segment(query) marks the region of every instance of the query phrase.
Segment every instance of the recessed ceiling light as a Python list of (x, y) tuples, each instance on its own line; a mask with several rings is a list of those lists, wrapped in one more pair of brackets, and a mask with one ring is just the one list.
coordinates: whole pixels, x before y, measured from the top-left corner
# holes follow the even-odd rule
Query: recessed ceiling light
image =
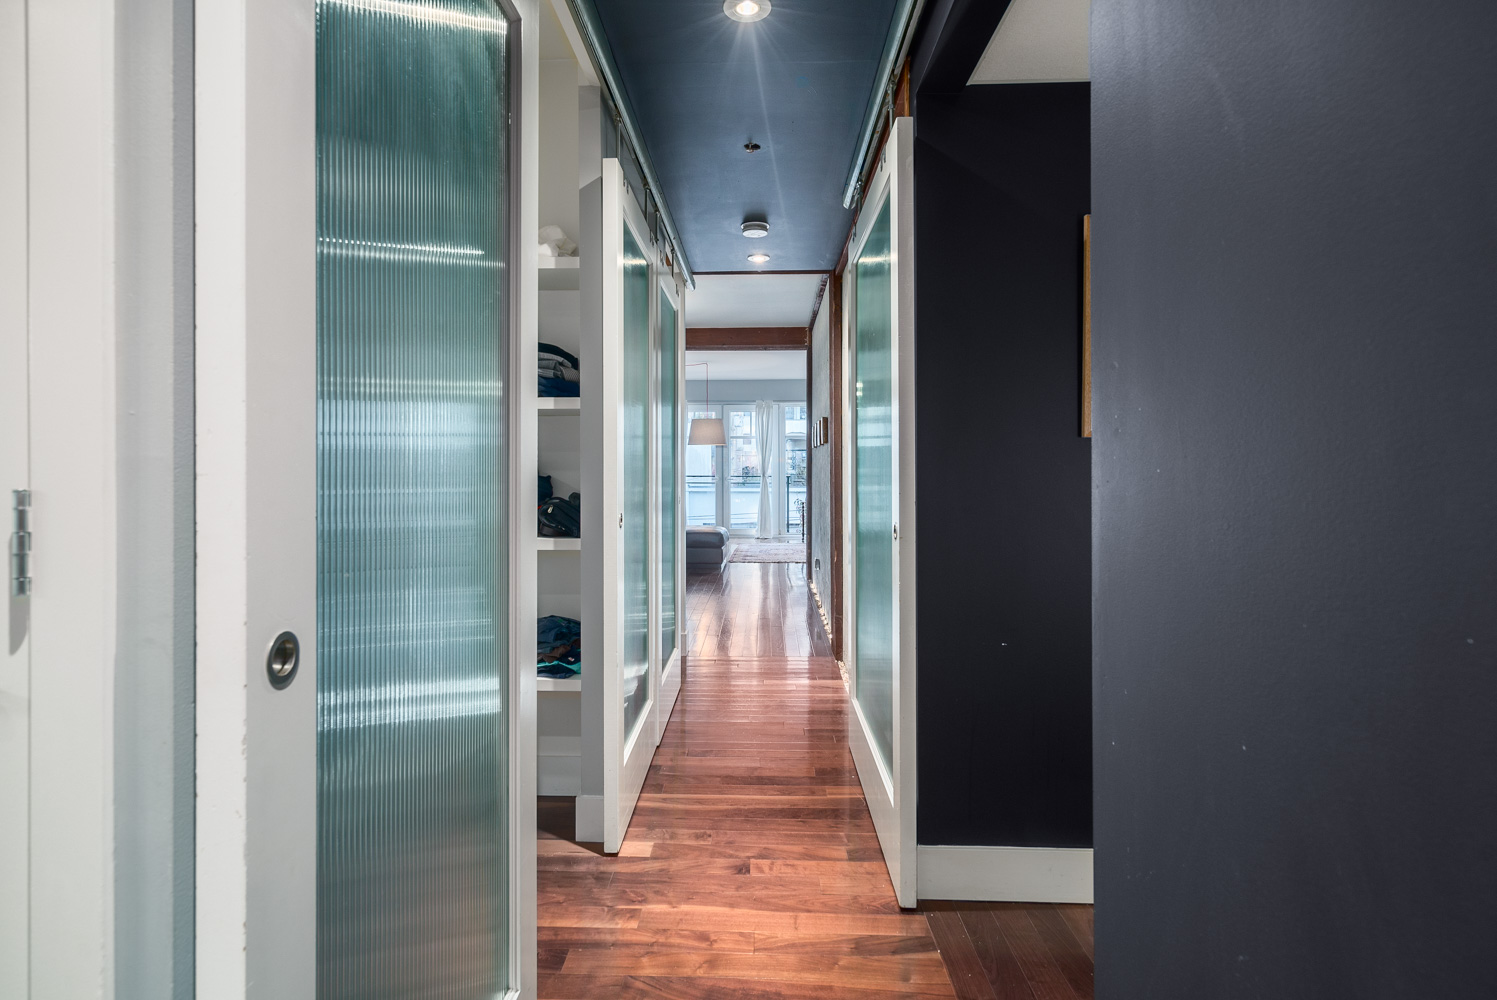
[(745, 237), (752, 238), (759, 238), (766, 237), (769, 233), (769, 227), (767, 223), (762, 221), (744, 221), (741, 226), (742, 233)]
[(737, 21), (744, 22), (751, 22), (761, 20), (769, 14), (771, 9), (771, 0), (724, 0), (723, 8), (726, 15)]
[(756, 264), (762, 264), (767, 262), (771, 259), (770, 255), (762, 253), (756, 253), (748, 255), (747, 259)]

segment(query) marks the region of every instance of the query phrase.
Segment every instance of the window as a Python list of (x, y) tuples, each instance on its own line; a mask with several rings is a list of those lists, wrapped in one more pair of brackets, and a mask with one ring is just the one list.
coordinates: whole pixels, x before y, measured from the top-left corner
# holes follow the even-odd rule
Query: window
[[(691, 446), (686, 447), (686, 521), (688, 525), (726, 525), (734, 534), (751, 535), (757, 533), (762, 473), (753, 402), (706, 407), (699, 405), (686, 414), (688, 434), (690, 420), (699, 417), (722, 416), (727, 447)], [(769, 487), (775, 499), (775, 534), (798, 536), (802, 533), (807, 492), (807, 450), (808, 412), (805, 402), (776, 403), (776, 414), (769, 420), (769, 431), (774, 437), (767, 452), (776, 457)]]
[[(685, 450), (686, 512), (687, 525), (708, 526), (719, 524), (718, 513), (718, 450), (716, 446), (700, 445), (688, 445)], [(688, 435), (691, 420), (700, 417), (719, 417), (720, 408), (714, 407), (693, 409), (686, 413)]]
[(807, 407), (803, 404), (786, 404), (782, 406), (783, 450), (784, 530), (789, 534), (804, 534), (807, 496)]
[(727, 407), (727, 441), (728, 461), (726, 473), (729, 492), (730, 531), (751, 532), (757, 530), (761, 473), (754, 423), (754, 410), (751, 405), (746, 407)]

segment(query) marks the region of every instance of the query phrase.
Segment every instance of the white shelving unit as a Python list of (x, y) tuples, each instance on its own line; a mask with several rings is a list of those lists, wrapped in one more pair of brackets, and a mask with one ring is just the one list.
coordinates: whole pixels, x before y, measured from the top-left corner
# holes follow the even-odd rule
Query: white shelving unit
[[(540, 3), (539, 43), (542, 50), (540, 81), (540, 158), (539, 225), (557, 225), (580, 244), (580, 84), (585, 77), (569, 40), (577, 32), (557, 17), (570, 19), (565, 3)], [(537, 681), (538, 792), (542, 795), (577, 796), (582, 790), (582, 678), (559, 679), (539, 677)], [(551, 475), (554, 493), (562, 497), (581, 489), (581, 399), (577, 397), (537, 397), (536, 406), (537, 463), (539, 475)], [(578, 356), (581, 342), (581, 257), (538, 257), (538, 340)], [(559, 615), (582, 620), (582, 538), (535, 537), (537, 616)], [(533, 368), (525, 377), (536, 378)]]
[(544, 292), (551, 291), (577, 291), (580, 286), (580, 262), (578, 258), (541, 258), (542, 263), (538, 273), (540, 290)]

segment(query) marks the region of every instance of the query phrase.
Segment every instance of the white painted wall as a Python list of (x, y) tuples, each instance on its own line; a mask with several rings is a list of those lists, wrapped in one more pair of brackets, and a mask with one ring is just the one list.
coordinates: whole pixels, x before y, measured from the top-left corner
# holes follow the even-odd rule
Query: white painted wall
[[(540, 145), (543, 167), (539, 176), (538, 220), (540, 225), (559, 224), (574, 241), (579, 241), (579, 212), (575, 175), (566, 167), (578, 161), (578, 65), (569, 55), (558, 58), (543, 58), (540, 62)], [(542, 19), (542, 33), (560, 32), (554, 14), (546, 7)], [(543, 37), (542, 46), (547, 55), (556, 51), (550, 38)]]
[[(785, 402), (801, 402), (805, 400), (807, 387), (805, 379), (795, 380), (712, 380), (710, 386), (710, 400), (713, 404), (722, 403), (751, 403), (761, 400)], [(703, 381), (687, 381), (687, 400), (694, 403), (703, 402), (708, 386)]]
[(1089, 79), (1089, 32), (1091, 0), (1013, 0), (1005, 12), (969, 82), (973, 84), (988, 84), (1085, 81)]

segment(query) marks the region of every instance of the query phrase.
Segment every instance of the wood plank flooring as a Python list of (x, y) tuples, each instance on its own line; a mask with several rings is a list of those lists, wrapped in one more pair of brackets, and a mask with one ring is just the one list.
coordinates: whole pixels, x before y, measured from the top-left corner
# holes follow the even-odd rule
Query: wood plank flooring
[(898, 909), (846, 742), (846, 694), (800, 564), (730, 564), (722, 573), (688, 579), (688, 615), (693, 625), (679, 701), (653, 763), (622, 850), (613, 858), (573, 841), (572, 799), (540, 800), (539, 885), (541, 1000), (610, 998), (664, 1000), (974, 998), (994, 1000), (1091, 1000), (1091, 908), (932, 902), (916, 913)]
[(807, 581), (805, 563), (744, 564), (730, 562), (721, 573), (689, 574), (687, 581), (687, 616), (693, 626), (689, 644), (684, 650), (689, 656), (713, 659), (831, 657), (831, 648)]

